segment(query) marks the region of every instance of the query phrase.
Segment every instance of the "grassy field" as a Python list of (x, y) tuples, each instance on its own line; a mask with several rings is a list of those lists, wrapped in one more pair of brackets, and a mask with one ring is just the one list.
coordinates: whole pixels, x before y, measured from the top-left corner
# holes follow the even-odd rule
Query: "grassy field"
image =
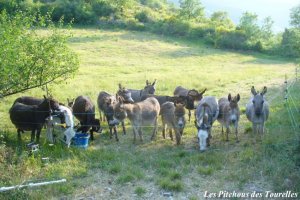
[[(220, 190), (249, 192), (256, 191), (284, 191), (288, 189), (300, 193), (299, 178), (299, 152), (297, 137), (291, 127), (284, 103), (283, 81), (285, 73), (291, 79), (296, 68), (291, 61), (259, 54), (241, 53), (212, 49), (197, 41), (188, 41), (141, 32), (116, 31), (92, 29), (72, 29), (73, 36), (69, 42), (70, 47), (79, 54), (81, 64), (78, 74), (71, 80), (50, 86), (52, 95), (62, 102), (80, 95), (88, 95), (95, 103), (98, 93), (104, 90), (114, 94), (121, 82), (125, 87), (139, 89), (143, 88), (147, 79), (151, 81), (157, 79), (157, 94), (171, 95), (175, 87), (179, 85), (189, 88), (208, 89), (205, 95), (213, 95), (219, 98), (225, 96), (229, 93), (241, 95), (240, 106), (243, 112), (246, 103), (250, 96), (250, 88), (253, 84), (259, 89), (266, 85), (268, 89), (267, 97), (271, 106), (271, 115), (267, 125), (267, 131), (262, 141), (251, 133), (251, 125), (242, 114), (239, 130), (240, 142), (235, 144), (234, 134), (230, 134), (230, 142), (225, 142), (220, 133), (220, 125), (216, 122), (213, 129), (213, 137), (211, 149), (205, 153), (199, 153), (195, 129), (193, 123), (188, 123), (180, 147), (169, 139), (162, 139), (160, 127), (156, 141), (150, 141), (150, 130), (146, 129), (144, 143), (132, 144), (133, 137), (129, 122), (127, 122), (128, 135), (120, 137), (120, 143), (109, 139), (106, 124), (103, 124), (104, 132), (97, 136), (86, 151), (73, 148), (68, 149), (62, 145), (49, 146), (45, 139), (45, 134), (42, 135), (42, 147), (36, 155), (28, 156), (25, 145), (29, 140), (29, 133), (23, 135), (24, 144), (18, 145), (15, 130), (9, 119), (8, 111), (14, 99), (21, 94), (6, 98), (0, 102), (0, 137), (0, 185), (14, 185), (30, 180), (34, 181), (67, 178), (67, 184), (47, 186), (34, 189), (19, 190), (0, 194), (0, 199), (40, 199), (47, 195), (47, 199), (82, 199), (86, 198), (103, 199), (165, 199), (163, 192), (173, 192), (173, 199), (202, 199), (205, 191), (216, 192)], [(299, 82), (289, 90), (299, 106)], [(44, 92), (40, 89), (34, 89), (21, 95), (43, 96)], [(41, 161), (41, 157), (49, 157), (51, 163), (44, 165)]]

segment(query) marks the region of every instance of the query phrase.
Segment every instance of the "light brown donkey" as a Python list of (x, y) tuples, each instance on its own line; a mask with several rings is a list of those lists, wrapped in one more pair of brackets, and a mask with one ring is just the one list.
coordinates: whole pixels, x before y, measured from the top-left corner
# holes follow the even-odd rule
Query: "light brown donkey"
[(136, 140), (136, 133), (138, 133), (140, 137), (140, 140), (143, 141), (142, 130), (142, 126), (149, 125), (153, 125), (153, 131), (151, 139), (152, 140), (155, 138), (157, 130), (157, 122), (160, 111), (160, 106), (158, 100), (153, 97), (148, 98), (143, 101), (136, 103), (131, 104), (129, 103), (125, 103), (123, 98), (122, 97), (118, 97), (118, 103), (115, 105), (114, 110), (114, 117), (116, 121), (121, 121), (128, 117), (130, 121), (133, 128), (134, 140), (134, 144)]
[(166, 128), (168, 128), (171, 140), (173, 140), (172, 129), (175, 131), (176, 140), (176, 144), (179, 145), (181, 140), (181, 136), (182, 136), (185, 125), (185, 116), (184, 118), (185, 113), (184, 104), (179, 103), (167, 102), (162, 105), (161, 110), (162, 121), (163, 125), (163, 129), (162, 134), (163, 134), (163, 138), (165, 138), (165, 134)]

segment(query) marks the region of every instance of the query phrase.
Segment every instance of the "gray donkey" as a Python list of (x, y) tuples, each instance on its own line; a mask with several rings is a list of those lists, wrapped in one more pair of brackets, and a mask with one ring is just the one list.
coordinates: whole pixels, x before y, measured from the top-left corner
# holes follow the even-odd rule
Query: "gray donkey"
[(195, 115), (195, 125), (198, 131), (198, 138), (200, 149), (201, 152), (205, 151), (210, 144), (212, 126), (219, 114), (219, 108), (218, 103), (215, 97), (209, 96), (208, 97), (204, 97), (199, 103), (196, 110)]
[(229, 92), (228, 98), (223, 98), (219, 99), (218, 103), (219, 105), (219, 113), (218, 120), (222, 127), (222, 135), (224, 134), (223, 127), (224, 125), (226, 128), (226, 141), (228, 141), (228, 135), (230, 131), (229, 127), (232, 123), (233, 124), (235, 128), (236, 140), (238, 143), (238, 125), (240, 117), (240, 110), (238, 104), (238, 103), (240, 99), (240, 95), (239, 94), (238, 95), (232, 98), (231, 94)]
[(136, 103), (130, 104), (132, 103), (125, 103), (123, 98), (122, 97), (118, 97), (118, 102), (114, 107), (114, 118), (117, 122), (122, 121), (127, 117), (128, 117), (130, 121), (133, 128), (134, 140), (134, 144), (136, 140), (136, 134), (138, 133), (140, 137), (140, 140), (143, 141), (142, 132), (142, 126), (147, 125), (154, 125), (153, 132), (151, 139), (152, 140), (155, 138), (157, 130), (157, 122), (160, 111), (160, 106), (158, 100), (153, 97), (148, 98), (143, 101)]
[(128, 90), (131, 94), (131, 96), (134, 102), (138, 102), (142, 101), (142, 96), (149, 94), (154, 94), (156, 89), (155, 88), (156, 82), (156, 78), (153, 83), (150, 83), (147, 79), (146, 82), (146, 87), (145, 85), (144, 89), (139, 90), (133, 89), (128, 89)]
[(255, 90), (254, 86), (252, 86), (251, 91), (253, 95), (246, 106), (246, 115), (249, 121), (252, 122), (252, 128), (254, 133), (259, 133), (263, 134), (264, 132), (264, 125), (268, 118), (269, 114), (269, 106), (264, 96), (265, 95), (267, 91), (267, 87), (265, 85), (261, 93), (260, 92)]

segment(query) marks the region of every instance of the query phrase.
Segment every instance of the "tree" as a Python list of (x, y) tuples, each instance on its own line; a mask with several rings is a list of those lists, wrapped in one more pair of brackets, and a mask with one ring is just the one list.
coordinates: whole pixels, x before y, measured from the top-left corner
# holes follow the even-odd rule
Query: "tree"
[(218, 26), (224, 26), (222, 27), (230, 29), (234, 27), (234, 23), (232, 21), (229, 17), (227, 12), (223, 11), (217, 11), (212, 14), (210, 19), (213, 25)]
[(270, 16), (268, 17), (266, 17), (263, 21), (263, 23), (261, 27), (261, 38), (266, 41), (268, 41), (273, 37), (273, 33), (272, 29), (274, 22)]
[(285, 29), (285, 30), (282, 36), (281, 49), (282, 52), (281, 52), (284, 56), (293, 57), (300, 57), (300, 30), (296, 28), (293, 28), (289, 29)]
[(238, 28), (239, 30), (243, 30), (244, 31), (248, 41), (251, 43), (255, 43), (259, 37), (260, 32), (260, 28), (257, 23), (258, 19), (258, 18), (257, 14), (248, 12), (244, 12), (242, 16), (239, 23)]
[[(66, 44), (68, 37), (64, 35), (49, 21), (50, 17), (34, 16), (30, 16), (21, 12), (17, 12), (14, 16), (10, 16), (4, 11), (0, 13), (0, 59), (0, 98), (21, 92), (48, 84), (52, 82), (59, 82), (72, 76), (79, 66), (77, 55), (72, 51), (69, 48)], [(47, 34), (42, 34), (37, 30), (41, 27), (48, 28)]]
[(298, 28), (300, 28), (300, 3), (299, 5), (291, 9), (290, 17), (291, 19), (290, 24), (295, 27)]
[(201, 2), (198, 0), (181, 0), (179, 1), (180, 5), (180, 17), (186, 20), (192, 20), (199, 21), (204, 18), (204, 9), (202, 6)]

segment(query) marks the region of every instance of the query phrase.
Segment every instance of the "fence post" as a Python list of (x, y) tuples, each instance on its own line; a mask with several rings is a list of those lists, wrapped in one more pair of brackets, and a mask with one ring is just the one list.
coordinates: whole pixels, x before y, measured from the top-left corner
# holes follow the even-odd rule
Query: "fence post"
[(285, 103), (287, 103), (288, 97), (288, 87), (287, 76), (285, 73), (285, 82), (284, 80), (285, 86), (285, 95), (284, 100), (285, 98)]

